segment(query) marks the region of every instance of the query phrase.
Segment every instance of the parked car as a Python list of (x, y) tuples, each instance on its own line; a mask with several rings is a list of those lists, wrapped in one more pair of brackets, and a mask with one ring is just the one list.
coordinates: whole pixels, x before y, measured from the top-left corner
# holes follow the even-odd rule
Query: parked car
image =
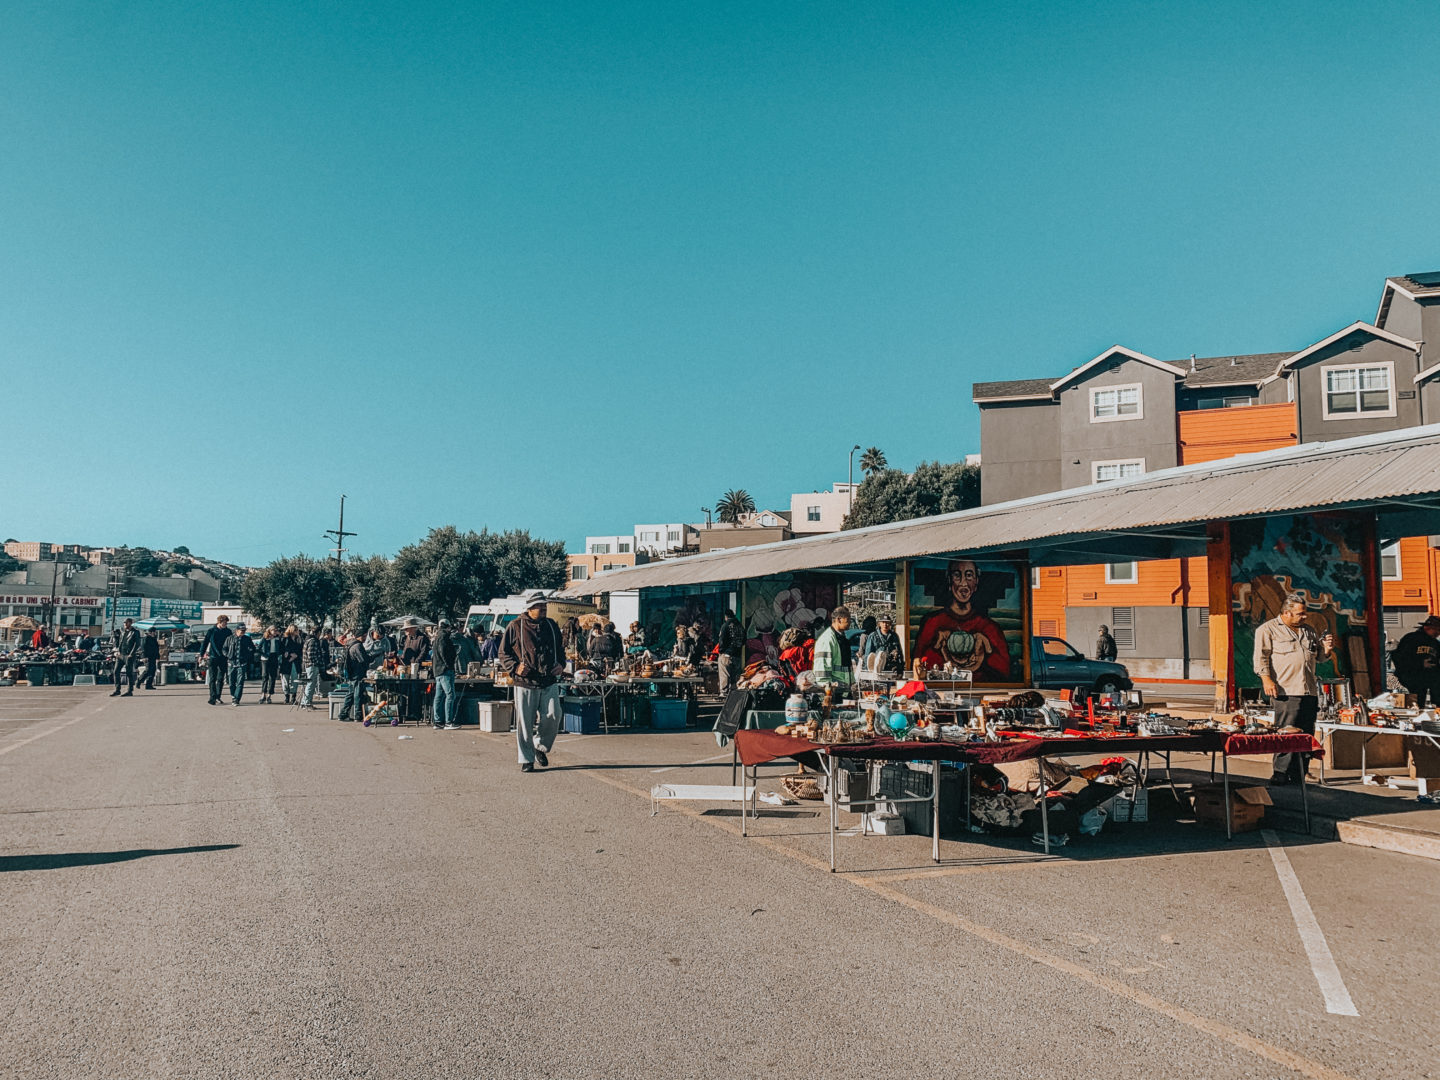
[(1067, 642), (1059, 638), (1035, 636), (1031, 638), (1031, 682), (1037, 688), (1062, 689), (1081, 687), (1099, 693), (1129, 690), (1134, 686), (1126, 668), (1118, 663), (1088, 659)]

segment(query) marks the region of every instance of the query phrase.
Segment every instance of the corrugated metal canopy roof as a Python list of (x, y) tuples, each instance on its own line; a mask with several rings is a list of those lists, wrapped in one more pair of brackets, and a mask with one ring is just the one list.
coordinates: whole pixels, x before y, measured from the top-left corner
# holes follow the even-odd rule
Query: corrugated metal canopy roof
[(1093, 485), (950, 514), (745, 548), (730, 549), (605, 572), (568, 587), (567, 595), (750, 579), (789, 572), (843, 568), (858, 569), (903, 559), (954, 554), (1028, 550), (1032, 561), (1058, 563), (1127, 558), (1159, 558), (1202, 554), (1205, 521), (1345, 507), (1394, 508), (1410, 517), (1411, 532), (1391, 532), (1392, 536), (1440, 532), (1440, 508), (1414, 500), (1440, 494), (1440, 424), (1338, 441), (1310, 444), (1155, 472), (1132, 480)]

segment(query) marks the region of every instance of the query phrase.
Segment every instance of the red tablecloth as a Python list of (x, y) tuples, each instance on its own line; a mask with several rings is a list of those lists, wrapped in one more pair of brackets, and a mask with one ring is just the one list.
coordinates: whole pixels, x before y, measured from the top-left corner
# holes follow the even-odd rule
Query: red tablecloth
[(878, 739), (869, 742), (838, 745), (819, 744), (764, 729), (744, 729), (734, 734), (738, 756), (745, 765), (755, 765), (808, 752), (828, 753), (833, 756), (879, 760), (944, 760), (991, 764), (1006, 763), (1046, 756), (1085, 754), (1133, 754), (1145, 751), (1168, 752), (1223, 753), (1227, 756), (1247, 756), (1305, 752), (1320, 753), (1320, 743), (1305, 733), (1260, 735), (1230, 734), (1216, 731), (1162, 736), (1117, 735), (1106, 737), (1052, 738), (1026, 738), (996, 743), (976, 742), (959, 744), (941, 741)]

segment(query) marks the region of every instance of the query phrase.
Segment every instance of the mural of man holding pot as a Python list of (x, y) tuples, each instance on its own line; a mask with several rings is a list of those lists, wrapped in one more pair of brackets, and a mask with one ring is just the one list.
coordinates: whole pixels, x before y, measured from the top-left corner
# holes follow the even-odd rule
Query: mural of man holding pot
[(947, 568), (949, 600), (946, 606), (932, 613), (922, 622), (914, 653), (926, 664), (939, 667), (948, 662), (963, 670), (970, 670), (978, 681), (1009, 681), (1012, 677), (1011, 656), (1003, 631), (976, 603), (981, 577), (976, 562), (967, 559), (951, 560)]

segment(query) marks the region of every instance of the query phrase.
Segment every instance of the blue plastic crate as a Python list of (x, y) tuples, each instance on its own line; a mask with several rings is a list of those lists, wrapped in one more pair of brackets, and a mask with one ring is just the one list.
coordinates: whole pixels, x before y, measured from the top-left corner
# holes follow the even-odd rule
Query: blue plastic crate
[(581, 699), (565, 698), (563, 710), (563, 724), (565, 732), (575, 734), (594, 734), (602, 731), (601, 703), (599, 699)]
[(688, 702), (682, 699), (653, 699), (651, 703), (652, 727), (656, 729), (683, 729), (687, 726)]

